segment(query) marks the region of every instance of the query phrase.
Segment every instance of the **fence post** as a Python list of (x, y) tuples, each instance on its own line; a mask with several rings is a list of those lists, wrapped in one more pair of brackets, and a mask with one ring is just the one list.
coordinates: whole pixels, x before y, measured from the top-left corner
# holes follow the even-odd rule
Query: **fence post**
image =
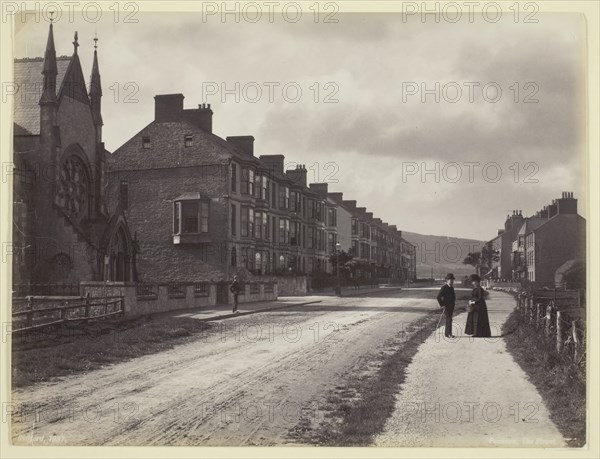
[(60, 311), (60, 320), (62, 321), (66, 321), (67, 315), (67, 309), (68, 303), (69, 302), (65, 301), (63, 307)]
[(572, 333), (574, 345), (574, 358), (575, 362), (577, 362), (579, 358), (579, 347), (580, 343), (576, 325), (577, 325), (577, 321), (572, 321)]
[(85, 317), (87, 320), (90, 316), (90, 294), (89, 291), (86, 295), (85, 304)]
[(563, 349), (563, 335), (564, 337), (563, 328), (562, 315), (561, 311), (557, 311), (556, 316), (556, 330), (557, 334), (556, 347), (558, 353), (561, 353)]
[(27, 299), (27, 312), (28, 310), (27, 317), (27, 327), (31, 327), (33, 324), (33, 300), (32, 296), (28, 296)]
[(545, 324), (545, 334), (546, 336), (550, 336), (551, 330), (552, 308), (549, 304), (546, 309)]
[(536, 315), (535, 325), (539, 328), (540, 324), (541, 324), (542, 318), (543, 305), (540, 303), (536, 303), (535, 311)]

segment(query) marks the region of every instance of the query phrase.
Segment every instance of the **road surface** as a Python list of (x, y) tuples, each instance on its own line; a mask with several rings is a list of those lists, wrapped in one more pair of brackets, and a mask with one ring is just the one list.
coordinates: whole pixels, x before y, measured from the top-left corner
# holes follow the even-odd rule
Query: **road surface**
[[(378, 372), (382, 359), (405, 346), (401, 332), (416, 333), (411, 324), (437, 310), (434, 288), (384, 292), (364, 297), (345, 298), (321, 297), (322, 303), (215, 321), (213, 330), (187, 344), (76, 376), (62, 378), (13, 391), (13, 443), (24, 445), (182, 445), (194, 446), (287, 445), (311, 442), (295, 432), (308, 421), (312, 430), (326, 423), (337, 393), (350, 392), (351, 383)], [(376, 446), (564, 446), (563, 438), (551, 420), (540, 395), (507, 351), (502, 338), (472, 339), (461, 334), (465, 315), (455, 318), (457, 339), (448, 341), (441, 336), (443, 325), (433, 334), (426, 333), (416, 354), (406, 369), (406, 377), (397, 394), (395, 407), (382, 431), (373, 439)], [(496, 336), (515, 303), (507, 294), (492, 292), (489, 303), (492, 334)]]
[(341, 387), (354, 370), (365, 366), (386, 342), (414, 322), (437, 308), (434, 289), (410, 289), (362, 297), (344, 298), (322, 297), (322, 303), (219, 321), (210, 332), (194, 341), (166, 351), (110, 366), (81, 375), (58, 378), (53, 381), (13, 391), (12, 431), (14, 444), (37, 445), (277, 445), (294, 443), (289, 434), (301, 417), (309, 417), (315, 425), (321, 421), (331, 387)]

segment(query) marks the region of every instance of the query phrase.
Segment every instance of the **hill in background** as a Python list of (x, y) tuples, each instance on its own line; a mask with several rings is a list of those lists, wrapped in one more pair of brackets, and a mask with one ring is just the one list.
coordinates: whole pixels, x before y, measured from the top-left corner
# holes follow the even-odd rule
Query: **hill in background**
[(474, 267), (463, 264), (463, 260), (469, 252), (475, 252), (480, 251), (485, 242), (471, 239), (443, 236), (425, 235), (403, 231), (402, 233), (404, 238), (416, 246), (417, 262), (416, 270), (417, 272), (417, 278), (431, 278), (433, 273), (433, 277), (437, 279), (441, 279), (449, 272), (453, 272), (456, 278), (459, 280), (466, 275), (474, 274), (475, 270)]

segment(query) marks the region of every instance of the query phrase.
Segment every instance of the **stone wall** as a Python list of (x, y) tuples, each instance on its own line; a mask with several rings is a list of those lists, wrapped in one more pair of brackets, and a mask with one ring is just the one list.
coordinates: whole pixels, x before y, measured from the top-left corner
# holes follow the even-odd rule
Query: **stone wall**
[(274, 277), (277, 283), (278, 296), (303, 296), (307, 294), (307, 276), (297, 276), (291, 277), (285, 276)]
[[(81, 293), (83, 297), (89, 293), (91, 297), (123, 296), (125, 301), (125, 314), (129, 317), (182, 309), (207, 308), (217, 306), (217, 284), (205, 284), (204, 289), (199, 289), (200, 284), (142, 284), (126, 282), (81, 282)], [(278, 296), (277, 284), (271, 283), (245, 283), (244, 292), (238, 299), (239, 304), (250, 302), (267, 301), (275, 301)], [(228, 305), (233, 303), (233, 295), (228, 293)]]

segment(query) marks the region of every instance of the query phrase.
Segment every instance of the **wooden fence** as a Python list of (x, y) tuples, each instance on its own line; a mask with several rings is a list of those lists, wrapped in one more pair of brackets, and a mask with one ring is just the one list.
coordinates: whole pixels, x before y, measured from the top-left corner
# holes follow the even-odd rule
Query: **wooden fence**
[(115, 297), (93, 298), (87, 297), (83, 298), (63, 297), (36, 297), (30, 296), (22, 299), (13, 298), (13, 310), (12, 314), (13, 332), (23, 332), (42, 329), (48, 327), (71, 322), (85, 322), (109, 317), (118, 316), (124, 313), (124, 298), (119, 296)]
[(531, 293), (522, 293), (517, 296), (518, 308), (522, 315), (523, 322), (531, 324), (542, 331), (546, 337), (554, 341), (557, 353), (571, 357), (577, 365), (585, 363), (586, 335), (586, 321), (585, 308), (580, 305), (581, 294), (578, 290), (542, 290)]

